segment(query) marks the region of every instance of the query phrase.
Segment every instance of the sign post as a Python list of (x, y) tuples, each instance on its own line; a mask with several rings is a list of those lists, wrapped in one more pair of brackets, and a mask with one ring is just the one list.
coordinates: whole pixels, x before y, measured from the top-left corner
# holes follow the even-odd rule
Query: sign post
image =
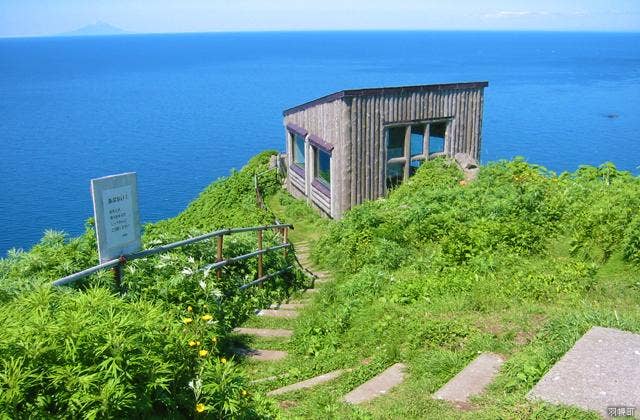
[[(131, 172), (91, 180), (91, 190), (93, 202), (98, 249), (100, 263), (122, 257), (126, 254), (138, 251), (141, 247), (141, 233), (137, 194), (137, 180), (136, 173)], [(119, 273), (120, 265), (115, 269)]]

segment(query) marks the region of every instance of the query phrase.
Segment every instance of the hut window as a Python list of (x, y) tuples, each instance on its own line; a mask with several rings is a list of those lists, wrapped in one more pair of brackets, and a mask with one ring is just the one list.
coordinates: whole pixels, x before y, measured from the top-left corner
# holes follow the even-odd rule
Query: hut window
[(393, 127), (388, 129), (387, 148), (387, 158), (389, 159), (396, 158), (404, 156), (404, 150), (406, 127)]
[(387, 188), (393, 188), (416, 172), (423, 161), (427, 160), (429, 156), (445, 152), (445, 137), (447, 122), (443, 121), (388, 127), (386, 141), (387, 149)]
[(315, 164), (314, 175), (316, 179), (327, 186), (330, 186), (331, 179), (330, 170), (330, 161), (331, 157), (330, 154), (324, 151), (314, 147), (315, 151)]
[(405, 169), (404, 171), (405, 163), (389, 163), (387, 166), (387, 171), (386, 184), (388, 189), (392, 189), (399, 185), (404, 179), (404, 175)]
[(424, 143), (425, 125), (415, 125), (411, 127), (410, 142), (410, 154), (412, 158), (423, 155), (424, 151)]
[(305, 163), (305, 141), (303, 137), (297, 134), (294, 134), (293, 145), (293, 162), (300, 167), (304, 167)]
[(429, 124), (429, 155), (437, 153), (443, 153), (445, 150), (445, 144), (446, 122), (438, 122)]

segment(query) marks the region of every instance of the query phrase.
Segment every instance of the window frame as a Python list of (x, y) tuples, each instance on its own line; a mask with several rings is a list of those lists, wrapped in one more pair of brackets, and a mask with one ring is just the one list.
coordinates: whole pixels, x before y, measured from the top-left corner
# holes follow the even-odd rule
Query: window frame
[[(424, 162), (441, 155), (446, 152), (448, 141), (448, 131), (452, 118), (439, 118), (438, 119), (407, 121), (388, 124), (384, 125), (384, 132), (385, 174), (385, 183), (387, 190), (394, 188), (401, 183), (406, 181), (412, 175), (411, 168), (414, 168), (413, 163), (419, 162), (418, 167)], [(387, 157), (390, 131), (399, 127), (405, 129), (403, 156), (390, 158)], [(443, 148), (442, 152), (429, 153), (431, 135), (430, 130), (432, 124), (441, 124), (445, 124)], [(415, 133), (414, 127), (418, 127), (423, 126), (422, 133), (423, 141), (421, 154), (411, 155), (411, 139), (412, 133)], [(389, 186), (388, 167), (395, 164), (402, 164), (403, 172), (402, 180)]]
[[(313, 179), (323, 185), (329, 189), (331, 188), (331, 165), (332, 153), (316, 146), (312, 145), (313, 149), (314, 158), (313, 173)], [(329, 180), (324, 179), (320, 174), (320, 154), (322, 153), (326, 154), (328, 158), (329, 166), (328, 170)]]

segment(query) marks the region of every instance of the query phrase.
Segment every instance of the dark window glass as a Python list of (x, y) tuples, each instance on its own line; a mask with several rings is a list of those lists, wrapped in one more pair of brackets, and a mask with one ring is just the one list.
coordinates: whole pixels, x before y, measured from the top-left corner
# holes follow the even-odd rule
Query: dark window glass
[(422, 161), (420, 160), (412, 160), (410, 164), (409, 173), (410, 176), (414, 175), (417, 170), (422, 163)]
[(436, 123), (431, 123), (429, 127), (429, 154), (439, 153), (444, 152), (445, 144), (446, 122), (440, 122)]
[(330, 176), (330, 155), (322, 150), (316, 149), (316, 154), (315, 177), (329, 187), (331, 179)]
[(404, 127), (393, 127), (388, 129), (387, 146), (387, 159), (390, 159), (404, 156), (404, 143), (406, 128)]
[(391, 189), (399, 185), (403, 181), (404, 175), (404, 163), (388, 163), (387, 166), (387, 176), (386, 180), (387, 188)]
[(424, 137), (425, 125), (415, 125), (411, 127), (410, 145), (410, 149), (411, 157), (413, 157), (418, 155), (422, 155), (424, 151)]
[(302, 136), (296, 134), (294, 137), (293, 151), (294, 163), (304, 168), (305, 162), (305, 142)]

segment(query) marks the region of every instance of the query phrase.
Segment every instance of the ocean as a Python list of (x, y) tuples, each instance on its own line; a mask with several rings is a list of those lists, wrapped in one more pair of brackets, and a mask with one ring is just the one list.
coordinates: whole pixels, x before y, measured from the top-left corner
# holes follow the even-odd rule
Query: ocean
[(342, 89), (486, 80), (482, 154), (482, 163), (519, 156), (555, 171), (572, 171), (582, 164), (598, 165), (606, 161), (637, 174), (640, 160), (640, 33), (459, 32), (270, 32), (0, 39), (0, 256), (12, 247), (28, 249), (40, 239), (45, 229), (63, 230), (73, 236), (80, 234), (92, 212), (89, 179), (128, 171), (137, 171), (141, 219), (147, 223), (176, 215), (208, 184), (244, 164), (252, 156), (263, 149), (284, 149), (283, 109)]

